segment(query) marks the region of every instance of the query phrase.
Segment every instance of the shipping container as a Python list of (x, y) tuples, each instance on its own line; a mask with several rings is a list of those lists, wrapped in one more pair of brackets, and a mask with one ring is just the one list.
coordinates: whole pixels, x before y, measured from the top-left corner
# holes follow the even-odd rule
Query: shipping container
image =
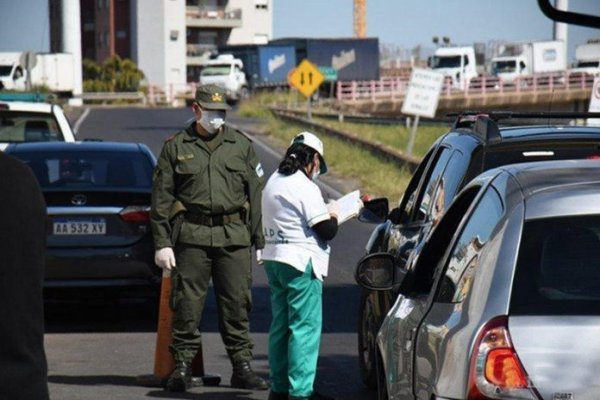
[(219, 54), (231, 54), (242, 61), (244, 70), (251, 89), (264, 86), (282, 86), (287, 85), (287, 76), (290, 70), (296, 67), (296, 58), (295, 49), (291, 46), (251, 45), (227, 45), (218, 48)]
[(379, 80), (379, 43), (377, 38), (358, 39), (354, 38), (321, 39), (311, 38), (283, 38), (269, 41), (269, 45), (289, 45), (294, 46), (296, 53), (296, 59), (298, 63), (305, 59), (320, 67), (334, 67), (337, 71), (338, 81), (365, 80)]

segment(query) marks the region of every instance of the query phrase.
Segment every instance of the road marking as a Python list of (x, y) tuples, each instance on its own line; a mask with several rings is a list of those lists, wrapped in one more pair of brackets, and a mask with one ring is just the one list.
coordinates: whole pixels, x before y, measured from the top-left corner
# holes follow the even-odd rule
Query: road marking
[(83, 122), (90, 112), (92, 110), (88, 107), (87, 106), (82, 114), (75, 123), (73, 127), (74, 133), (76, 135), (77, 135), (80, 127)]
[[(284, 156), (270, 147), (267, 144), (257, 137), (258, 135), (239, 126), (231, 123), (227, 123), (235, 129), (241, 130), (245, 132), (252, 137), (253, 143), (255, 143), (264, 150), (271, 155), (279, 160)], [(341, 192), (340, 192), (328, 184), (318, 179), (315, 183), (319, 186), (330, 195), (337, 199), (342, 196)]]

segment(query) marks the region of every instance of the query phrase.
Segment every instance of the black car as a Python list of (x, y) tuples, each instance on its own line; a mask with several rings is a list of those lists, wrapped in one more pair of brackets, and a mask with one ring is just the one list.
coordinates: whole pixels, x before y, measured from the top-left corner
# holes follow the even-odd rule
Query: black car
[[(536, 125), (499, 127), (499, 122), (505, 120), (544, 118), (544, 122), (561, 118), (588, 118), (592, 114), (562, 113), (513, 113), (509, 112), (487, 113), (477, 113), (458, 114), (452, 130), (434, 143), (420, 164), (408, 185), (398, 207), (392, 210), (385, 221), (375, 228), (367, 245), (367, 253), (388, 252), (395, 256), (397, 268), (406, 268), (408, 258), (416, 247), (422, 244), (445, 212), (459, 190), (480, 173), (499, 166), (523, 162), (591, 158), (600, 158), (600, 127), (586, 127), (567, 125)], [(358, 339), (359, 365), (363, 382), (370, 387), (376, 387), (376, 336), (383, 320), (398, 295), (397, 288), (385, 291), (372, 291), (362, 288), (358, 323)], [(387, 215), (387, 200), (383, 199), (384, 207), (379, 200), (375, 205), (380, 215)], [(362, 221), (368, 221), (368, 216), (364, 215)]]
[(157, 295), (160, 282), (160, 269), (154, 265), (153, 258), (154, 253), (149, 218), (152, 184), (152, 173), (157, 160), (144, 144), (99, 142), (86, 142), (64, 143), (59, 142), (16, 144), (9, 145), (6, 152), (27, 164), (37, 177), (47, 205), (48, 216), (45, 288), (123, 288), (123, 294), (150, 296)]

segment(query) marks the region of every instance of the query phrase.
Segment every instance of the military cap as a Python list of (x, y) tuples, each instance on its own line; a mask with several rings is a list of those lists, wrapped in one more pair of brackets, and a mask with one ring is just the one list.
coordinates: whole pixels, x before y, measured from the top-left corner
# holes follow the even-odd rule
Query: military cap
[(231, 110), (230, 106), (227, 104), (226, 99), (225, 91), (222, 87), (212, 84), (207, 84), (205, 85), (201, 85), (197, 87), (195, 95), (195, 100), (203, 109), (212, 110)]

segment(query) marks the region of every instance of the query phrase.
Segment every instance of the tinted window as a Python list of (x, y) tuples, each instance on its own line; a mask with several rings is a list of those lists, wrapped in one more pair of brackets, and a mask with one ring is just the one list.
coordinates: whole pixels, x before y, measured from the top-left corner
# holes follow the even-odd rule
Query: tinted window
[(470, 216), (459, 238), (455, 244), (449, 259), (436, 301), (448, 303), (457, 303), (462, 301), (470, 290), (476, 269), (479, 265), (480, 254), (503, 214), (503, 207), (500, 197), (491, 186), (483, 196)]
[[(430, 150), (418, 166), (417, 171), (413, 175), (404, 193), (401, 201), (400, 206), (404, 210), (403, 215), (410, 216), (413, 210), (416, 200), (416, 195), (419, 183), (421, 179), (426, 167), (428, 162), (434, 150)], [(395, 221), (395, 223), (404, 222), (402, 221)]]
[(33, 152), (31, 153), (14, 153), (13, 155), (24, 161), (33, 171), (43, 189), (53, 189), (62, 190), (100, 188), (106, 187), (117, 188), (150, 188), (152, 183), (152, 166), (148, 158), (141, 153), (127, 152), (53, 152), (49, 153)]
[(510, 314), (516, 315), (600, 315), (600, 215), (546, 219), (526, 222), (524, 226), (511, 299)]
[(51, 114), (30, 112), (6, 111), (0, 111), (0, 142), (11, 142), (15, 143), (24, 142), (51, 141), (65, 141), (56, 121)]
[(433, 198), (432, 207), (430, 211), (431, 218), (436, 225), (447, 209), (454, 198), (460, 183), (461, 183), (465, 173), (468, 159), (459, 151), (455, 151), (452, 155), (444, 172), (442, 177), (437, 182)]
[(430, 208), (433, 202), (436, 188), (441, 175), (446, 167), (452, 151), (448, 148), (441, 148), (433, 162), (431, 171), (428, 177), (421, 195), (420, 201), (417, 203), (416, 208), (415, 221), (421, 221), (426, 220), (429, 215)]

